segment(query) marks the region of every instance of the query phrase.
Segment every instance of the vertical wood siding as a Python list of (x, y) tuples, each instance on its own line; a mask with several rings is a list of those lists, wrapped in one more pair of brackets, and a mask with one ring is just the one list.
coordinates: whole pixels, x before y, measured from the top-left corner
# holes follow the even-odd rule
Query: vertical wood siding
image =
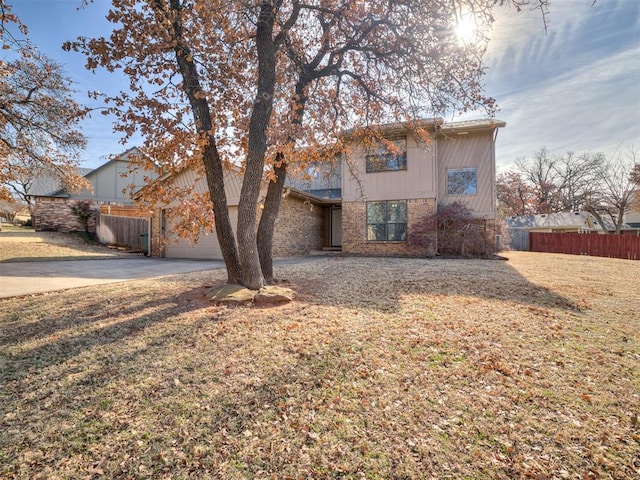
[[(495, 173), (494, 169), (492, 132), (463, 135), (457, 136), (453, 135), (438, 139), (438, 203), (447, 205), (457, 201), (464, 204), (477, 215), (488, 218), (495, 218), (494, 197)], [(477, 195), (447, 195), (447, 169), (476, 168), (477, 174)]]
[(99, 214), (98, 217), (96, 231), (99, 241), (104, 244), (120, 246), (142, 251), (147, 251), (146, 240), (140, 235), (148, 234), (148, 220), (142, 218), (126, 217), (120, 216)]

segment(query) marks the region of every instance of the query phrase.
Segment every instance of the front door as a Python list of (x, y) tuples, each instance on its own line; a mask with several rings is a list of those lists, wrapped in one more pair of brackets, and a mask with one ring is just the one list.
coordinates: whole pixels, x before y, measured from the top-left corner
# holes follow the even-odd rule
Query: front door
[(342, 247), (342, 212), (341, 208), (331, 208), (331, 247)]

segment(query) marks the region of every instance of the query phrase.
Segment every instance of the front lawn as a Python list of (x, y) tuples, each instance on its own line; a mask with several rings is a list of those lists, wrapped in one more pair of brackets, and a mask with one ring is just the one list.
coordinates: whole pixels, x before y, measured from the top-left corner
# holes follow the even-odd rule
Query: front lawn
[(0, 262), (6, 263), (10, 262), (68, 260), (104, 259), (128, 255), (124, 250), (112, 248), (93, 242), (89, 242), (79, 233), (46, 232), (36, 231), (32, 228), (2, 224), (3, 229), (0, 233)]
[(332, 258), (280, 268), (277, 275), (290, 280), (299, 297), (290, 305), (272, 308), (230, 308), (208, 304), (203, 298), (205, 287), (224, 280), (222, 270), (92, 287), (0, 301), (0, 478), (224, 478), (513, 479), (628, 479), (640, 476), (640, 288), (640, 262), (588, 257), (513, 252), (508, 261)]

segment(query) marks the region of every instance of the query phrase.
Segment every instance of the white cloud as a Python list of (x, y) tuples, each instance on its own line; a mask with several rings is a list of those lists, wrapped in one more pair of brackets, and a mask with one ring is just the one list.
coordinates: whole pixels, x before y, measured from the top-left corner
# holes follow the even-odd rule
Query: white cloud
[(509, 124), (500, 134), (498, 145), (498, 162), (503, 165), (511, 163), (520, 156), (527, 156), (545, 145), (550, 150), (561, 154), (568, 150), (579, 151), (598, 151), (611, 152), (621, 143), (629, 146), (640, 144), (640, 92), (637, 81), (640, 76), (640, 48), (635, 48), (549, 79), (536, 87), (515, 93), (504, 98), (502, 102), (502, 111), (498, 116)]

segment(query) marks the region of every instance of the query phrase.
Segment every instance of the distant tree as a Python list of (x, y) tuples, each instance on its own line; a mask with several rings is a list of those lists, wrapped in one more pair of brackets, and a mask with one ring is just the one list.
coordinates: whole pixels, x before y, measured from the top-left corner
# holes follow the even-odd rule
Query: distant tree
[(531, 196), (530, 204), (533, 212), (539, 214), (581, 210), (592, 194), (596, 172), (604, 160), (603, 154), (586, 153), (578, 155), (572, 152), (568, 152), (562, 155), (551, 155), (546, 148), (542, 148), (530, 158), (516, 161), (516, 168), (513, 172), (530, 188)]
[(18, 212), (24, 208), (24, 204), (21, 202), (14, 199), (4, 199), (0, 201), (0, 217), (6, 218), (5, 219), (10, 222), (13, 222)]
[[(35, 169), (46, 168), (56, 172), (72, 190), (86, 186), (81, 177), (75, 173), (79, 158), (79, 152), (85, 145), (85, 139), (78, 129), (78, 123), (85, 111), (73, 99), (72, 83), (59, 64), (38, 52), (26, 37), (28, 29), (12, 11), (8, 2), (0, 0), (0, 31), (3, 41), (3, 49), (10, 52), (10, 59), (0, 61), (0, 195), (8, 199), (11, 182), (21, 182)], [(10, 26), (17, 29), (15, 35)]]
[(635, 191), (633, 195), (633, 203), (632, 207), (636, 210), (640, 211), (640, 163), (636, 163), (633, 168), (629, 176), (629, 179), (632, 184), (635, 185)]
[(535, 213), (534, 188), (524, 180), (523, 176), (518, 173), (513, 171), (499, 174), (496, 180), (496, 189), (498, 205), (498, 210), (502, 216), (520, 216)]
[(596, 187), (597, 173), (605, 160), (602, 154), (583, 153), (578, 155), (572, 152), (568, 152), (562, 155), (552, 155), (543, 147), (531, 157), (517, 160), (515, 168), (498, 176), (496, 185), (498, 202), (505, 215), (539, 214), (581, 210), (589, 203)]
[[(59, 178), (60, 172), (56, 170), (52, 171), (50, 167), (41, 165), (36, 162), (30, 161), (24, 162), (13, 160), (6, 168), (11, 172), (6, 176), (12, 180), (6, 182), (3, 186), (9, 196), (18, 199), (26, 205), (30, 213), (33, 213), (33, 201), (29, 194), (33, 186), (37, 179), (45, 176)], [(63, 177), (59, 183), (65, 185)]]
[[(493, 100), (483, 95), (480, 81), (483, 73), (481, 61), (495, 4), (536, 5), (546, 12), (547, 0), (430, 0), (354, 2), (350, 0), (301, 1), (268, 0), (249, 2), (158, 0), (118, 0), (107, 17), (117, 26), (110, 38), (80, 39), (65, 46), (86, 53), (88, 68), (122, 69), (129, 77), (132, 92), (106, 99), (112, 113), (118, 117), (117, 129), (128, 136), (139, 130), (145, 137), (144, 153), (163, 164), (166, 173), (176, 173), (190, 165), (207, 180), (209, 195), (193, 201), (192, 192), (169, 183), (145, 190), (149, 203), (183, 202), (182, 213), (191, 206), (201, 218), (213, 217), (229, 281), (257, 289), (271, 280), (271, 241), (289, 163), (294, 157), (302, 167), (301, 152), (336, 139), (339, 131), (351, 126), (362, 132), (374, 124), (479, 107), (493, 113)], [(224, 186), (224, 167), (241, 159), (243, 179), (238, 210), (237, 235), (231, 227)], [(460, 42), (455, 33), (456, 23), (464, 13), (475, 16), (478, 27), (475, 42)], [(257, 231), (257, 206), (265, 171), (269, 186)], [(201, 205), (211, 205), (206, 212)]]
[(614, 234), (619, 234), (624, 223), (624, 216), (632, 207), (634, 195), (640, 187), (640, 183), (637, 175), (638, 167), (638, 155), (635, 150), (631, 149), (623, 153), (617, 152), (608, 158), (603, 156), (603, 160), (595, 171), (595, 184), (593, 192), (584, 208), (597, 218), (604, 231), (606, 231), (604, 219), (610, 220), (615, 229)]

